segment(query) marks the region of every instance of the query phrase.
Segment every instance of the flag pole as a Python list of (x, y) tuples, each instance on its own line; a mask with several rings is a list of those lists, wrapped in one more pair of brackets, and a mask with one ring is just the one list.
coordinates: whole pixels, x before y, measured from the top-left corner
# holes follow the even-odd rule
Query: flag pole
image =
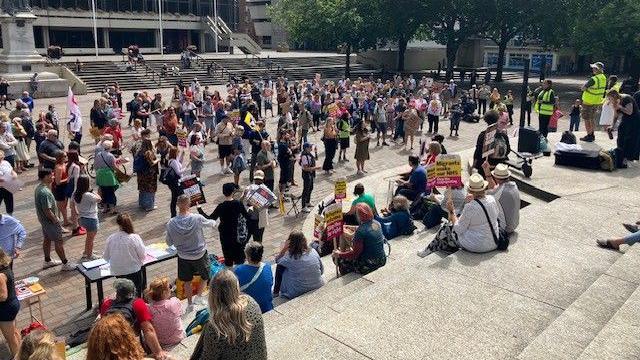
[(99, 57), (98, 42), (97, 35), (98, 37), (97, 30), (96, 9), (96, 7), (95, 0), (92, 0), (92, 14), (93, 22), (94, 38), (95, 54), (97, 59)]
[(164, 56), (163, 33), (163, 29), (162, 10), (162, 0), (158, 0), (158, 7), (159, 27), (160, 51), (161, 55), (163, 58)]

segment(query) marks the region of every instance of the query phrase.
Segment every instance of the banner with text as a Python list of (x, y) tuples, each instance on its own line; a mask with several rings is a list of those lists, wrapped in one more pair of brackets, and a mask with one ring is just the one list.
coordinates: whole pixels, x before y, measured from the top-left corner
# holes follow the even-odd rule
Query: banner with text
[(326, 228), (327, 240), (332, 240), (338, 238), (342, 235), (343, 231), (343, 220), (342, 205), (339, 203), (334, 203), (326, 208), (324, 212)]
[(462, 167), (461, 158), (459, 155), (449, 154), (444, 155), (439, 155), (435, 164), (427, 168), (427, 180), (429, 187), (457, 187), (462, 186)]

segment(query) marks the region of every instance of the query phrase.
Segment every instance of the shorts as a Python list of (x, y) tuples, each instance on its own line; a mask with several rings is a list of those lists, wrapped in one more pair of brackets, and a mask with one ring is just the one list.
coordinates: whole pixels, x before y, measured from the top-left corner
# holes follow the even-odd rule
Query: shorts
[(60, 224), (59, 223), (55, 224), (47, 223), (46, 224), (42, 224), (42, 230), (44, 238), (51, 241), (55, 242), (59, 242), (63, 240), (62, 235), (62, 228)]
[(582, 105), (581, 113), (581, 117), (583, 118), (585, 122), (592, 124), (590, 125), (595, 125), (595, 120), (598, 110), (600, 106), (598, 105)]
[(69, 184), (64, 184), (60, 185), (56, 185), (53, 189), (53, 193), (55, 200), (59, 202), (64, 201), (67, 199), (67, 185)]
[(79, 225), (86, 229), (89, 232), (97, 232), (99, 225), (99, 220), (96, 218), (92, 218), (80, 217), (79, 220)]
[(339, 139), (340, 147), (341, 150), (346, 149), (348, 149), (350, 146), (350, 138), (346, 137), (348, 138), (341, 138)]
[(178, 257), (178, 279), (182, 281), (191, 281), (195, 275), (199, 275), (204, 281), (209, 281), (209, 262), (208, 253), (206, 252), (200, 259), (194, 260), (188, 260)]
[(220, 145), (219, 144), (218, 149), (219, 158), (225, 158), (231, 155), (232, 155), (233, 151), (232, 145)]
[(20, 309), (20, 301), (16, 298), (12, 299), (0, 304), (0, 322), (11, 322), (15, 320), (18, 313)]
[(377, 128), (379, 133), (386, 133), (387, 131), (387, 123), (385, 122), (377, 122)]

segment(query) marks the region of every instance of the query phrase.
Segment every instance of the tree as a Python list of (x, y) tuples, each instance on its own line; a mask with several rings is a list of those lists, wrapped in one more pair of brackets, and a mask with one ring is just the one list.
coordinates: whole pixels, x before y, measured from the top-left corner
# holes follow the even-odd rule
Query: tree
[(397, 71), (404, 71), (405, 66), (405, 55), (408, 43), (411, 40), (416, 36), (417, 32), (426, 19), (426, 15), (428, 12), (426, 0), (399, 0), (393, 1), (385, 0), (369, 1), (370, 5), (371, 4), (368, 21), (374, 21), (379, 24), (378, 28), (383, 30), (379, 38), (386, 40), (396, 42), (398, 46), (398, 50)]
[(498, 60), (495, 81), (498, 82), (502, 81), (502, 77), (508, 43), (518, 35), (531, 32), (534, 26), (539, 23), (541, 16), (545, 16), (548, 9), (545, 5), (550, 0), (539, 0), (535, 1), (527, 0), (492, 0), (491, 8), (496, 10), (491, 20), (481, 34), (481, 36), (494, 42), (498, 47)]
[(303, 42), (313, 42), (323, 48), (342, 47), (346, 55), (345, 64), (345, 76), (348, 77), (350, 72), (350, 57), (353, 52), (375, 45), (376, 37), (374, 22), (366, 20), (365, 8), (366, 4), (357, 0), (279, 0), (274, 5), (269, 7), (269, 13), (273, 21), (283, 27), (288, 33), (292, 41)]
[(438, 43), (446, 46), (447, 67), (446, 72), (448, 78), (452, 77), (458, 50), (461, 44), (472, 36), (478, 34), (488, 26), (494, 11), (490, 0), (429, 0), (429, 17), (424, 25), (429, 37)]

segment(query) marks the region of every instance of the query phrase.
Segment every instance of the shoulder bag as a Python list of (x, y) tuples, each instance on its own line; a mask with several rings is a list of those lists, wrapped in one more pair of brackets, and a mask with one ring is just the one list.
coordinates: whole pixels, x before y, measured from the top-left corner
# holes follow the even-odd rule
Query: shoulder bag
[(261, 262), (259, 267), (257, 271), (251, 280), (246, 284), (240, 287), (240, 291), (243, 292), (253, 284), (257, 281), (261, 274), (264, 268), (265, 264), (266, 263)]
[(491, 222), (491, 221), (487, 211), (484, 205), (479, 199), (474, 200), (478, 203), (483, 210), (487, 219), (494, 241), (497, 245), (497, 249), (504, 251), (508, 249), (509, 243), (509, 237), (506, 231), (502, 230), (498, 226), (499, 233), (497, 236)]

